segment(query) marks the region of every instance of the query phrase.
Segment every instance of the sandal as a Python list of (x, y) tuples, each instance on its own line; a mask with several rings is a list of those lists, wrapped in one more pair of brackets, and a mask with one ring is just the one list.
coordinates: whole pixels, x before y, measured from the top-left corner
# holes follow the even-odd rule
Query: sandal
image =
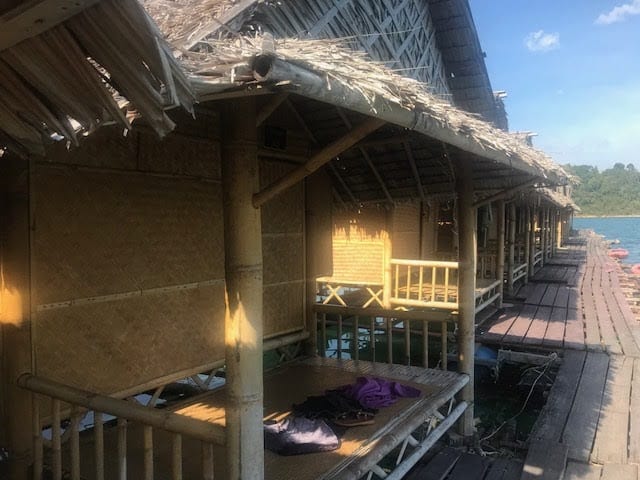
[(346, 413), (331, 421), (338, 426), (350, 427), (357, 426), (369, 425), (374, 424), (374, 414), (366, 412), (360, 411), (356, 412), (352, 412)]

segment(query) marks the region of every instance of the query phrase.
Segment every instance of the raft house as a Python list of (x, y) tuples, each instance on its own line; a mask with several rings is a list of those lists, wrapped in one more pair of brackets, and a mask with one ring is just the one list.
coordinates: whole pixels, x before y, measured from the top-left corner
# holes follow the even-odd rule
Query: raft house
[[(99, 2), (46, 2), (2, 11), (0, 44), (1, 238), (1, 334), (2, 372), (0, 445), (6, 447), (11, 479), (51, 478), (150, 478), (170, 472), (173, 479), (401, 478), (452, 425), (467, 439), (473, 434), (473, 377), (476, 316), (543, 263), (567, 234), (571, 209), (558, 204), (550, 188), (566, 183), (566, 174), (547, 157), (502, 129), (507, 123), (491, 91), (467, 1), (343, 2), (330, 8), (323, 2), (178, 2), (107, 0)], [(337, 451), (284, 458), (264, 449), (263, 419), (278, 418), (307, 397), (350, 382), (364, 374), (408, 383), (423, 393), (418, 399), (403, 399), (377, 416), (375, 424), (347, 430)], [(388, 350), (366, 362), (342, 350), (342, 334), (348, 325), (357, 336), (386, 331)], [(201, 389), (200, 395), (163, 409), (156, 408), (166, 386), (187, 377)], [(455, 327), (458, 372), (447, 371), (447, 324)], [(429, 368), (429, 335), (439, 332), (442, 344), (440, 368)], [(336, 326), (339, 342), (333, 359), (326, 356), (328, 323)], [(370, 56), (333, 38), (351, 30)], [(418, 333), (423, 340), (421, 363), (412, 361), (410, 337)], [(380, 60), (418, 71), (418, 80), (397, 74)], [(394, 334), (406, 338), (405, 355), (397, 359), (391, 347)], [(280, 365), (263, 372), (264, 353), (273, 351)], [(309, 39), (287, 38), (303, 29), (313, 33)], [(225, 387), (209, 389), (223, 370)], [(200, 5), (204, 17), (188, 25)]]

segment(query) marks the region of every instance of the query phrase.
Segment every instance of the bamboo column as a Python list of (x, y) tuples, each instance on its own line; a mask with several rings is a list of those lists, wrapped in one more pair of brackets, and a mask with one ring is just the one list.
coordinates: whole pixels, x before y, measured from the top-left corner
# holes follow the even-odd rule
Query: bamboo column
[(384, 268), (383, 275), (383, 307), (387, 309), (391, 308), (391, 304), (390, 300), (392, 291), (392, 271), (391, 260), (393, 255), (391, 234), (393, 227), (393, 208), (386, 211), (385, 220), (385, 232), (382, 233), (384, 243), (383, 248), (384, 255), (383, 264)]
[(563, 212), (558, 212), (556, 218), (556, 250), (562, 247), (563, 243), (563, 216), (564, 216)]
[(33, 459), (33, 396), (31, 392), (19, 388), (16, 382), (22, 374), (32, 372), (33, 368), (32, 345), (32, 333), (30, 258), (30, 201), (32, 197), (29, 186), (29, 162), (2, 158), (0, 164), (0, 255), (0, 269), (2, 273), (0, 280), (0, 352), (2, 356), (2, 368), (0, 368), (0, 394), (3, 395), (4, 415), (0, 420), (0, 431), (4, 432), (11, 460), (9, 464), (9, 475), (12, 480), (27, 480)]
[(314, 311), (317, 295), (317, 278), (323, 275), (332, 275), (332, 227), (331, 206), (332, 202), (330, 177), (323, 169), (307, 177), (305, 187), (305, 238), (306, 260), (305, 264), (306, 292), (306, 325), (310, 336), (306, 344), (306, 350), (308, 355), (318, 355), (317, 317)]
[(531, 239), (530, 232), (532, 229), (531, 217), (530, 206), (526, 204), (526, 208), (522, 211), (524, 211), (524, 230), (523, 228), (525, 242), (524, 247), (524, 262), (527, 266), (527, 274), (524, 278), (524, 283), (527, 285), (531, 271), (531, 262), (530, 258), (531, 252)]
[(539, 215), (540, 221), (540, 246), (542, 251), (541, 262), (540, 266), (543, 267), (546, 261), (546, 253), (547, 237), (546, 232), (547, 234), (546, 223), (546, 208), (541, 206)]
[(536, 241), (536, 208), (530, 207), (529, 211), (530, 215), (530, 229), (528, 233), (529, 237), (530, 248), (529, 261), (529, 267), (528, 274), (529, 278), (532, 278), (535, 272), (535, 267)]
[(473, 407), (474, 397), (475, 303), (476, 269), (477, 252), (476, 239), (476, 209), (473, 204), (474, 196), (471, 163), (458, 160), (456, 164), (456, 181), (457, 205), (459, 260), (459, 307), (457, 341), (458, 355), (458, 370), (469, 375), (470, 379), (459, 395), (459, 399), (467, 402), (469, 406), (461, 418), (459, 425), (460, 433), (467, 438), (474, 434), (474, 411)]
[(509, 295), (514, 295), (514, 283), (513, 278), (515, 266), (515, 251), (516, 229), (516, 207), (514, 203), (509, 203), (509, 229), (508, 233), (509, 237), (508, 242), (508, 260), (507, 287)]
[(551, 208), (546, 206), (545, 213), (545, 227), (546, 237), (545, 242), (546, 240), (545, 247), (545, 264), (551, 255), (549, 251), (552, 244), (551, 225)]
[(227, 105), (223, 115), (222, 167), (224, 219), (226, 300), (225, 331), (227, 382), (226, 427), (227, 433), (227, 461), (230, 480), (260, 480), (264, 478), (263, 411), (263, 378), (262, 374), (263, 350), (263, 279), (261, 221), (260, 210), (253, 207), (252, 196), (259, 188), (259, 169), (257, 153), (255, 120), (256, 116), (254, 98), (235, 99), (232, 105)]
[(505, 245), (505, 204), (504, 200), (499, 200), (497, 203), (497, 240), (496, 263), (496, 278), (502, 280), (499, 285), (498, 290), (500, 295), (498, 303), (498, 308), (503, 307), (504, 287)]

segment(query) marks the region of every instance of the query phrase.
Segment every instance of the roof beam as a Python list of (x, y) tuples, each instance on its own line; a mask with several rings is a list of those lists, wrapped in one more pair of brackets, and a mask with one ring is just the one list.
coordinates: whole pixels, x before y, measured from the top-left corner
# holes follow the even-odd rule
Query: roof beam
[[(393, 203), (393, 199), (390, 194), (383, 180), (372, 161), (369, 155), (363, 147), (358, 147), (358, 149), (368, 165), (379, 184), (385, 196), (390, 203)], [(336, 109), (343, 122), (347, 127), (347, 128), (352, 129), (352, 125), (350, 121), (341, 108), (336, 107)]]
[(491, 203), (498, 200), (505, 199), (522, 190), (534, 185), (537, 182), (534, 180), (530, 180), (521, 184), (506, 190), (502, 191), (490, 196), (483, 199), (479, 200), (474, 203), (474, 207), (477, 207)]
[(332, 159), (383, 125), (385, 121), (374, 117), (370, 117), (343, 136), (325, 147), (310, 158), (308, 162), (287, 174), (275, 182), (253, 195), (253, 206), (257, 208), (299, 182), (318, 169), (327, 163)]
[(425, 200), (424, 190), (422, 184), (415, 160), (414, 156), (409, 143), (405, 141), (403, 144), (405, 149), (406, 155), (412, 170), (417, 187), (420, 198), (423, 203)]
[(288, 97), (288, 93), (279, 93), (270, 98), (262, 108), (257, 112), (256, 117), (256, 126), (259, 126), (267, 120), (278, 108)]
[(358, 201), (346, 183), (333, 163), (329, 163), (329, 166), (331, 170), (337, 179), (340, 184), (346, 192), (353, 203), (357, 203)]
[(17, 7), (3, 14), (0, 18), (0, 51), (7, 49), (25, 40), (36, 36), (64, 22), (100, 0), (28, 0)]

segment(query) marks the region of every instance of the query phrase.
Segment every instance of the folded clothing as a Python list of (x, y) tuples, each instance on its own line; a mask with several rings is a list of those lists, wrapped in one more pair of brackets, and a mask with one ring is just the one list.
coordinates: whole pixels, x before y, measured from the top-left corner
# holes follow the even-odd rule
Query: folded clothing
[(389, 406), (395, 403), (399, 397), (420, 397), (421, 391), (413, 387), (396, 382), (378, 378), (364, 377), (359, 377), (354, 384), (342, 386), (335, 390), (343, 395), (347, 398), (358, 402), (364, 408), (374, 409)]
[(341, 442), (332, 429), (321, 419), (311, 419), (303, 417), (289, 416), (279, 422), (264, 425), (265, 448), (281, 455), (294, 455), (335, 450), (340, 447)]

